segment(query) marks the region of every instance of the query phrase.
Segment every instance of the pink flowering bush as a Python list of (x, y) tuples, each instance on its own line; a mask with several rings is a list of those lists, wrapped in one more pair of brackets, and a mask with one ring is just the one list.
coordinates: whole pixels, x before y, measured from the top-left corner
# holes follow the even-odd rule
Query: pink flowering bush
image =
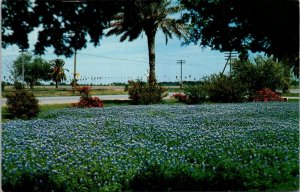
[(271, 89), (266, 88), (255, 92), (254, 99), (254, 101), (262, 101), (266, 102), (273, 101), (284, 101), (284, 99), (280, 97), (277, 93), (272, 91)]
[(90, 94), (91, 88), (92, 87), (88, 86), (77, 87), (78, 92), (81, 94), (80, 101), (77, 103), (72, 104), (72, 106), (76, 107), (85, 108), (99, 107), (103, 107), (103, 101), (101, 100), (97, 97), (91, 97)]
[(186, 103), (187, 101), (187, 95), (186, 95), (182, 93), (176, 93), (172, 95), (174, 96), (173, 97), (180, 102)]

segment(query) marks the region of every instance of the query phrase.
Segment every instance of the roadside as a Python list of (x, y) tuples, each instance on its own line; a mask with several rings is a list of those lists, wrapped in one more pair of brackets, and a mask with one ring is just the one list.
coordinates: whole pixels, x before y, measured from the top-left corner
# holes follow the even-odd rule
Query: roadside
[[(43, 105), (48, 104), (68, 104), (78, 102), (80, 98), (80, 96), (61, 96), (59, 97), (37, 97), (38, 101), (39, 99), (39, 104)], [(122, 94), (124, 95), (91, 95), (94, 97), (99, 97), (102, 101), (113, 100), (122, 101), (129, 100), (128, 95)], [(283, 96), (283, 98), (287, 98), (289, 100), (299, 100), (300, 98), (300, 97), (288, 96)], [(1, 106), (6, 106), (6, 102), (7, 100), (6, 98), (2, 98), (1, 101)], [(173, 97), (174, 92), (169, 92), (168, 96), (165, 98), (163, 99), (171, 99), (172, 95)]]
[[(68, 104), (78, 102), (80, 98), (80, 96), (58, 96), (60, 97), (55, 96), (53, 97), (37, 97), (38, 101), (39, 99), (39, 104), (43, 105), (48, 104)], [(129, 98), (127, 94), (122, 94), (124, 95), (91, 95), (94, 97), (98, 97), (102, 100), (104, 101), (111, 100), (120, 100), (122, 101), (129, 100)], [(6, 106), (6, 102), (7, 100), (6, 98), (2, 98), (1, 101), (1, 106)], [(170, 99), (174, 92), (169, 92), (168, 96), (165, 98), (163, 99)]]

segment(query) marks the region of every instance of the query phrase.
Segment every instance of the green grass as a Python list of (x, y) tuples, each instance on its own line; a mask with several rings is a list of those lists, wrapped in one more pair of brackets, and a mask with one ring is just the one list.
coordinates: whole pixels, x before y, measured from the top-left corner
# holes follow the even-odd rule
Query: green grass
[(288, 102), (299, 102), (299, 99), (289, 99)]
[(129, 100), (104, 100), (103, 103), (104, 103), (104, 107), (119, 106), (123, 106), (130, 105), (131, 103), (131, 101)]
[[(52, 110), (67, 108), (70, 108), (71, 106), (71, 104), (48, 104), (44, 105), (40, 105), (40, 111), (39, 115), (44, 114), (42, 113), (46, 113)], [(7, 107), (8, 106), (3, 106), (2, 109), (2, 122), (4, 123), (9, 121), (13, 119), (10, 113), (8, 112)]]
[[(72, 107), (71, 104), (43, 104), (45, 105), (40, 105), (40, 112), (38, 116), (39, 117), (44, 116), (42, 115), (52, 110), (56, 110), (61, 109), (68, 108)], [(127, 100), (105, 100), (104, 103), (104, 107), (119, 106), (123, 106), (130, 105), (131, 103), (131, 101)], [(9, 112), (8, 113), (7, 106), (3, 106), (2, 109), (2, 122), (6, 122), (11, 120), (13, 119)]]
[(299, 93), (283, 93), (282, 96), (285, 97), (299, 97)]
[[(59, 87), (59, 88), (44, 86), (37, 86), (39, 87), (35, 87), (31, 90), (27, 88), (26, 89), (32, 92), (36, 97), (53, 96), (78, 96), (80, 95), (78, 91), (74, 93), (72, 88), (70, 87)], [(91, 95), (113, 95), (128, 94), (122, 89), (115, 89), (108, 87), (106, 88), (100, 88), (92, 89), (91, 91)], [(13, 87), (11, 86), (7, 86), (2, 93), (2, 96), (6, 96), (5, 95), (10, 93), (13, 91)]]
[(299, 89), (299, 85), (293, 85), (292, 84), (291, 89)]
[(167, 90), (169, 92), (183, 92), (183, 89), (178, 88), (174, 88), (168, 87)]

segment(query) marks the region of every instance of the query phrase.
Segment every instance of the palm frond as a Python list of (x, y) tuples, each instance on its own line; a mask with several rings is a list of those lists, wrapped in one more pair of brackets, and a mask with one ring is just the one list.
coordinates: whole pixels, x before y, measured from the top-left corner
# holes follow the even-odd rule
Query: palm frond
[[(163, 32), (166, 36), (166, 38), (172, 38), (172, 35), (170, 34), (175, 34), (179, 39), (182, 38), (187, 39), (188, 35), (188, 30), (185, 24), (179, 20), (167, 18), (168, 19), (165, 19), (161, 22), (160, 23), (159, 27), (161, 28)], [(166, 42), (167, 44), (167, 41)]]

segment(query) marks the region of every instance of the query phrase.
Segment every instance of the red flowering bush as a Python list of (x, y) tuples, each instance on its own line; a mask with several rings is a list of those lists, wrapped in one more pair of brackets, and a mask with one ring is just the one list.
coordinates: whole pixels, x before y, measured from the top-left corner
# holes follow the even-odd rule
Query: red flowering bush
[(89, 97), (90, 91), (91, 91), (91, 87), (89, 86), (81, 86), (83, 87), (78, 87), (77, 90), (80, 94), (82, 97)]
[(101, 100), (97, 97), (89, 97), (85, 98), (81, 97), (79, 102), (72, 105), (75, 107), (86, 108), (99, 107), (103, 107), (103, 101)]
[(81, 95), (80, 100), (78, 103), (71, 104), (75, 107), (86, 108), (99, 107), (103, 107), (103, 101), (101, 100), (97, 97), (92, 97), (89, 95), (91, 90), (91, 87), (89, 86), (81, 86), (83, 87), (78, 87), (77, 89)]
[(177, 93), (173, 94), (173, 97), (179, 101), (180, 102), (186, 103), (187, 101), (187, 95), (186, 95), (182, 93)]
[(260, 90), (255, 92), (254, 99), (254, 101), (266, 101), (264, 102), (273, 101), (284, 101), (284, 99), (279, 96), (276, 92), (274, 92), (271, 90), (267, 88)]

